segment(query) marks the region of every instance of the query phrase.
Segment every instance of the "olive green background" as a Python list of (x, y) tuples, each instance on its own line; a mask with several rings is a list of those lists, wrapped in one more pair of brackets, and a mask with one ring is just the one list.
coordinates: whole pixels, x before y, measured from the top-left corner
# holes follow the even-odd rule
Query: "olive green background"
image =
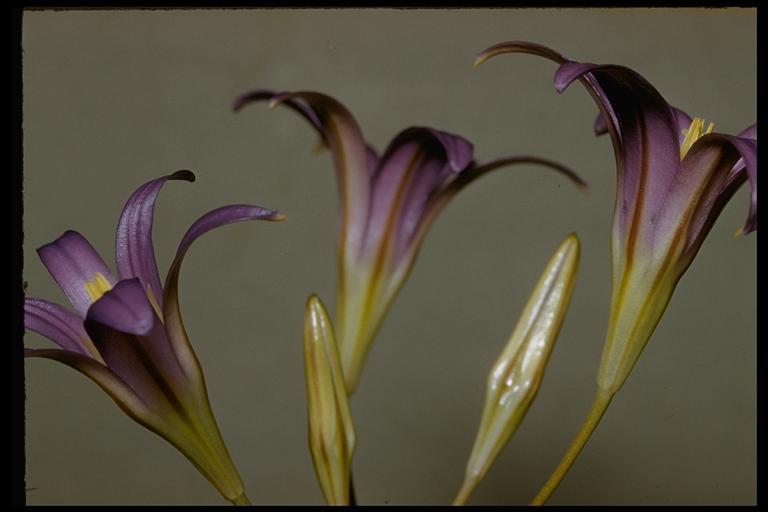
[[(293, 111), (256, 105), (236, 115), (229, 110), (233, 98), (252, 87), (323, 91), (341, 100), (356, 116), (368, 140), (380, 150), (404, 127), (423, 124), (463, 135), (474, 142), (478, 161), (522, 152), (554, 158), (575, 168), (591, 185), (586, 197), (560, 176), (533, 166), (512, 168), (484, 178), (460, 194), (439, 217), (374, 346), (352, 406), (359, 440), (354, 465), (359, 501), (365, 504), (445, 504), (457, 492), (478, 424), (486, 372), (506, 340), (545, 262), (565, 235), (575, 230), (582, 241), (582, 258), (573, 301), (538, 395), (526, 419), (471, 500), (474, 504), (525, 504), (537, 492), (575, 433), (591, 402), (607, 319), (609, 295), (609, 241), (615, 182), (614, 156), (608, 139), (591, 134), (597, 107), (578, 83), (560, 96), (552, 86), (555, 64), (526, 54), (501, 56), (473, 70), (474, 53), (503, 40), (526, 39), (548, 44), (574, 59), (631, 66), (651, 81), (674, 106), (715, 121), (717, 131), (736, 133), (756, 120), (756, 11), (752, 9), (476, 10), (258, 10), (26, 11), (23, 19), (24, 139), (24, 273), (29, 295), (66, 302), (34, 252), (69, 228), (79, 230), (112, 263), (115, 226), (125, 199), (143, 182), (184, 167), (197, 172), (197, 183), (168, 183), (158, 202), (154, 238), (163, 276), (185, 229), (202, 213), (226, 203), (250, 202), (287, 213), (282, 224), (256, 222), (224, 227), (201, 238), (187, 255), (181, 278), (181, 303), (189, 334), (206, 372), (211, 399), (225, 439), (255, 504), (323, 504), (308, 452), (301, 338), (305, 298), (314, 291), (334, 310), (336, 189), (330, 155), (311, 152), (317, 136)], [(747, 190), (742, 188), (727, 207), (679, 287), (651, 342), (581, 457), (552, 500), (553, 504), (754, 504), (756, 499), (756, 237), (731, 237), (747, 214)], [(26, 481), (29, 504), (225, 504), (214, 490), (171, 445), (129, 420), (95, 384), (63, 365), (38, 359), (26, 361)], [(26, 346), (49, 347), (50, 342), (30, 332)]]

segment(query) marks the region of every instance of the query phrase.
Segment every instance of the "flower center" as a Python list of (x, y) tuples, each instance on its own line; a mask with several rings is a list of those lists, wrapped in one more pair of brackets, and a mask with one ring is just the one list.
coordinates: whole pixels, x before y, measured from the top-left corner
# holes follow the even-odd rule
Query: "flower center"
[(688, 129), (684, 129), (680, 132), (684, 135), (684, 139), (681, 144), (681, 150), (680, 159), (682, 160), (695, 142), (704, 135), (711, 133), (714, 127), (714, 123), (710, 122), (706, 130), (704, 129), (705, 123), (704, 119), (696, 117), (692, 121)]
[(112, 288), (111, 285), (104, 275), (97, 271), (91, 278), (85, 282), (85, 289), (89, 296), (93, 302), (97, 301), (101, 296)]

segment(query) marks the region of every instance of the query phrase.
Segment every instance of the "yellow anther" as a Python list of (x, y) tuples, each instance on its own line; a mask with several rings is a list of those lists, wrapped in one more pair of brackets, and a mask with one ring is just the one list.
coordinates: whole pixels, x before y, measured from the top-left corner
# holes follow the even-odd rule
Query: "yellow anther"
[(112, 288), (112, 286), (103, 274), (96, 272), (93, 277), (85, 282), (85, 289), (89, 296), (93, 302), (97, 301), (101, 296)]
[(681, 132), (685, 137), (681, 144), (681, 150), (680, 159), (682, 160), (693, 145), (699, 138), (707, 134), (711, 133), (714, 127), (714, 123), (710, 122), (706, 130), (704, 130), (705, 120), (697, 117), (693, 119), (688, 129), (685, 129)]

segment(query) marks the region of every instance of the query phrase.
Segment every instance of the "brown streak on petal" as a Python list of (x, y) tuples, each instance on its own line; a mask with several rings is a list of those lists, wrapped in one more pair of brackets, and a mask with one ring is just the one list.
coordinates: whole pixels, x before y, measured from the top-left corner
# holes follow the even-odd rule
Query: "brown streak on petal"
[[(404, 173), (389, 211), (387, 226), (382, 237), (383, 242), (379, 247), (373, 268), (371, 274), (373, 278), (366, 295), (366, 301), (363, 310), (363, 318), (369, 317), (374, 305), (374, 300), (381, 286), (382, 274), (387, 261), (387, 257), (391, 252), (392, 234), (399, 219), (397, 213), (410, 184), (413, 179), (419, 164), (424, 158), (425, 153), (417, 151), (409, 162), (407, 171)], [(365, 323), (360, 323), (356, 337), (360, 335), (360, 330)]]

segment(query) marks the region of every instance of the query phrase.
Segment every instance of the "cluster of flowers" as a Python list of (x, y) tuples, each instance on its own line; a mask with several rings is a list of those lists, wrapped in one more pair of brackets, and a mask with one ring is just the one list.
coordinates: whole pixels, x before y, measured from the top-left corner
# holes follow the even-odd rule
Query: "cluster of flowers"
[[(562, 164), (534, 156), (512, 156), (478, 164), (473, 157), (473, 144), (460, 136), (427, 127), (409, 127), (398, 134), (381, 155), (367, 144), (354, 117), (339, 101), (318, 92), (278, 93), (258, 89), (236, 100), (235, 111), (258, 100), (289, 107), (309, 122), (333, 156), (339, 190), (337, 321), (330, 320), (320, 299), (313, 295), (307, 302), (304, 343), (310, 449), (320, 485), (329, 504), (354, 504), (350, 468), (356, 437), (348, 399), (357, 386), (367, 353), (388, 310), (408, 276), (431, 224), (450, 199), (468, 184), (491, 171), (515, 164), (538, 164), (561, 173), (582, 189), (587, 184)], [(751, 188), (748, 217), (740, 232), (749, 233), (757, 228), (757, 130), (755, 124), (735, 136), (711, 131), (713, 127), (669, 105), (652, 85), (628, 67), (576, 62), (545, 46), (516, 40), (492, 46), (478, 56), (476, 65), (499, 54), (520, 52), (542, 56), (558, 64), (554, 82), (560, 92), (579, 79), (600, 109), (594, 126), (596, 134), (610, 133), (617, 162), (617, 191), (612, 233), (612, 295), (610, 316), (594, 405), (577, 437), (533, 503), (544, 504), (573, 463), (617, 391), (626, 380), (661, 317), (676, 287), (726, 203), (746, 180)], [(178, 304), (178, 276), (183, 259), (192, 242), (205, 232), (223, 225), (246, 220), (280, 221), (284, 215), (254, 205), (229, 205), (208, 212), (192, 224), (181, 241), (164, 283), (158, 273), (152, 241), (153, 204), (166, 181), (195, 181), (194, 173), (184, 170), (148, 182), (134, 192), (123, 209), (116, 234), (116, 277), (82, 234), (70, 230), (37, 251), (43, 263), (65, 293), (75, 311), (41, 299), (25, 299), (25, 327), (56, 342), (58, 349), (25, 349), (25, 356), (51, 358), (82, 372), (102, 388), (132, 419), (166, 439), (183, 453), (226, 499), (235, 504), (249, 504), (243, 484), (223, 441), (209, 403), (202, 369), (186, 334)], [(483, 415), (456, 504), (464, 503), (523, 419), (539, 387), (547, 361), (569, 304), (579, 258), (579, 239), (572, 233), (558, 247), (538, 282), (508, 342), (489, 373)]]

